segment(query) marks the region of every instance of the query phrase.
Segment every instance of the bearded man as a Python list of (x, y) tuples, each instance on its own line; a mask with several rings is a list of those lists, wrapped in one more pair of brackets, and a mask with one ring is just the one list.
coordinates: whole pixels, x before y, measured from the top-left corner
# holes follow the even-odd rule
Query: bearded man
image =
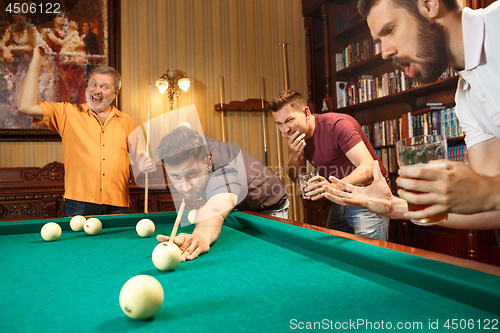
[[(381, 41), (383, 59), (393, 59), (395, 64), (403, 68), (408, 76), (415, 77), (423, 83), (435, 82), (447, 66), (451, 66), (460, 76), (455, 98), (457, 116), (465, 135), (470, 168), (463, 163), (447, 161), (445, 169), (414, 167), (402, 167), (397, 180), (399, 198), (392, 195), (380, 175), (377, 164), (373, 166), (375, 182), (366, 188), (355, 188), (347, 184), (342, 192), (326, 186), (323, 196), (339, 204), (360, 206), (391, 218), (422, 219), (443, 213), (453, 213), (442, 226), (467, 229), (500, 229), (500, 56), (500, 1), (495, 1), (486, 8), (475, 10), (464, 8), (455, 0), (359, 0), (359, 13), (366, 18), (374, 41)], [(423, 210), (408, 212), (407, 202), (429, 206)], [(330, 178), (336, 185), (345, 186), (338, 179)]]

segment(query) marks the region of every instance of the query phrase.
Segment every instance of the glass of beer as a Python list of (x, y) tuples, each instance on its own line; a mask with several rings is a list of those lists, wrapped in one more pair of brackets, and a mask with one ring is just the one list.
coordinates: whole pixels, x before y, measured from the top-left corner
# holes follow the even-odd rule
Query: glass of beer
[(305, 199), (310, 199), (309, 197), (304, 194), (304, 190), (306, 186), (307, 188), (308, 182), (308, 180), (320, 174), (317, 172), (309, 172), (305, 173), (302, 173), (298, 175), (300, 187), (302, 193), (302, 197)]
[[(446, 165), (438, 162), (441, 160), (443, 161), (447, 159), (447, 143), (446, 138), (440, 135), (422, 135), (401, 140), (396, 143), (396, 149), (397, 159), (399, 167), (422, 167), (440, 169), (446, 169)], [(448, 217), (448, 213), (443, 213), (433, 217), (417, 220), (410, 220), (417, 225), (427, 226), (437, 224), (446, 221)], [(424, 209), (431, 205), (421, 205), (413, 204), (408, 202), (408, 209), (411, 211), (416, 211)], [(410, 191), (414, 193), (422, 193), (415, 191)]]

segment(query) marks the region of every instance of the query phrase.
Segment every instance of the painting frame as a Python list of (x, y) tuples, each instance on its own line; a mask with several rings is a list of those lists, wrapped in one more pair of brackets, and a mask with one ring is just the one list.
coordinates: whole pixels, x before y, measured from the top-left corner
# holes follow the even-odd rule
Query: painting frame
[[(107, 18), (107, 22), (105, 22), (107, 30), (104, 35), (106, 48), (107, 47), (108, 65), (120, 71), (120, 49), (121, 45), (120, 32), (120, 26), (121, 22), (120, 17), (120, 0), (101, 0), (106, 6), (107, 13), (103, 13)], [(58, 133), (42, 128), (20, 129), (0, 128), (0, 142), (54, 142), (61, 141), (61, 138)], [(78, 2), (93, 1), (91, 0), (80, 0)], [(116, 100), (114, 105), (118, 104), (118, 100)], [(0, 110), (1, 113), (6, 111)]]

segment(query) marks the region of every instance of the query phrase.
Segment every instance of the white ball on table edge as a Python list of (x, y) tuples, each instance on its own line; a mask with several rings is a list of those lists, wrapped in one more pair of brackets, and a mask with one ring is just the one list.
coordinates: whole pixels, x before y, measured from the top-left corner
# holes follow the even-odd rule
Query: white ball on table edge
[(89, 235), (97, 235), (102, 229), (102, 224), (100, 220), (96, 218), (90, 218), (85, 222), (84, 227), (84, 231)]
[(77, 216), (72, 217), (70, 221), (70, 227), (73, 231), (78, 232), (83, 231), (84, 229), (84, 225), (86, 221), (86, 219), (85, 217), (80, 215), (75, 215)]
[(155, 230), (155, 226), (154, 222), (149, 219), (141, 219), (136, 225), (136, 230), (137, 234), (141, 237), (149, 237), (153, 234)]
[(60, 226), (56, 223), (54, 222), (45, 223), (41, 230), (41, 235), (44, 240), (49, 242), (57, 240), (61, 235), (62, 234), (62, 230)]
[(123, 286), (120, 292), (119, 299), (120, 306), (123, 312), (129, 317), (133, 319), (144, 320), (152, 317), (157, 313), (161, 306), (164, 298), (164, 292), (162, 287), (158, 280), (153, 277), (146, 275), (138, 275), (128, 280)]
[(191, 129), (191, 124), (188, 122), (183, 121), (183, 122), (178, 123), (176, 127), (177, 128), (185, 126), (183, 127), (189, 127), (187, 128)]
[(173, 243), (167, 242), (163, 242), (158, 244), (153, 251), (152, 256), (152, 260), (155, 266), (160, 270), (165, 271), (172, 270), (177, 267), (180, 262), (181, 258), (181, 251), (177, 245)]

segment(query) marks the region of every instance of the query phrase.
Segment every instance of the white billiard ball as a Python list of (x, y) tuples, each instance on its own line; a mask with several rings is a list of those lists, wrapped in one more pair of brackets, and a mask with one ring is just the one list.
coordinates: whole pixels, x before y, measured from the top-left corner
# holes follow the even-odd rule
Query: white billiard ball
[(194, 209), (190, 211), (188, 215), (188, 221), (192, 224), (194, 224), (196, 222), (196, 218), (198, 211), (197, 209)]
[(136, 230), (137, 232), (140, 237), (149, 237), (153, 234), (155, 230), (155, 226), (154, 222), (149, 219), (141, 219), (136, 225)]
[(173, 243), (167, 242), (162, 242), (156, 246), (152, 254), (152, 260), (155, 266), (160, 270), (166, 271), (171, 270), (178, 266), (180, 262), (181, 258), (181, 251), (177, 245)]
[(164, 292), (162, 287), (158, 280), (153, 277), (146, 275), (138, 275), (128, 280), (123, 286), (120, 293), (119, 298), (120, 307), (127, 316), (133, 319), (137, 319), (141, 320), (150, 318), (156, 314), (161, 307), (164, 297)]
[(188, 122), (183, 122), (185, 121), (178, 123), (176, 127), (177, 128), (184, 126), (185, 127), (189, 127), (187, 128), (191, 129), (191, 124)]
[(73, 231), (78, 232), (83, 231), (84, 229), (84, 225), (86, 221), (86, 218), (80, 215), (75, 215), (77, 216), (72, 217), (70, 221), (70, 226)]
[(97, 235), (102, 229), (102, 224), (100, 220), (96, 218), (90, 218), (85, 222), (84, 227), (84, 231), (89, 235)]
[(41, 234), (42, 238), (46, 241), (54, 241), (58, 239), (61, 235), (62, 234), (62, 230), (60, 226), (57, 223), (53, 222), (49, 222), (44, 225), (41, 230)]

